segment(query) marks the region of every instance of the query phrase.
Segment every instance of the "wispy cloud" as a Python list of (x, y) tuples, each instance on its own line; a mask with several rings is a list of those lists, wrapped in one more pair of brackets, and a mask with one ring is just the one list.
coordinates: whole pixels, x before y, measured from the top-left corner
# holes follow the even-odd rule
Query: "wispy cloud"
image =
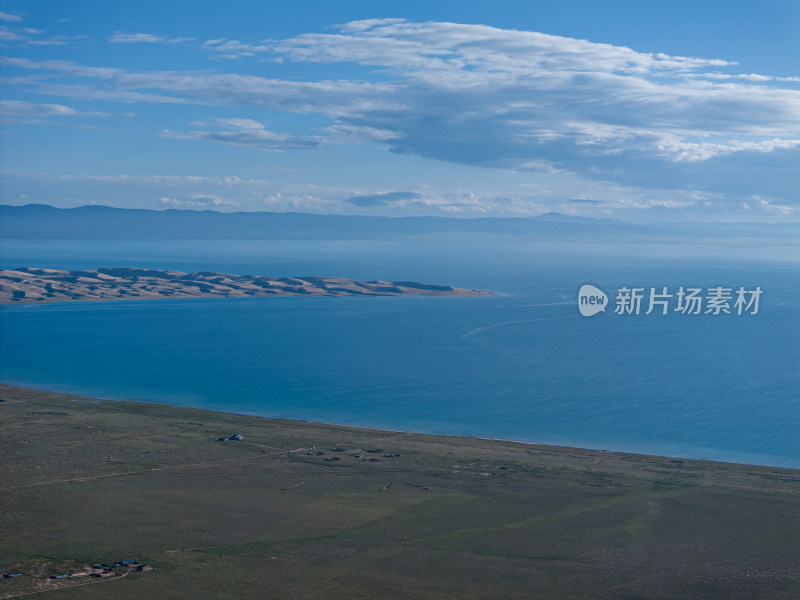
[(32, 46), (65, 46), (77, 40), (83, 39), (87, 36), (79, 35), (74, 35), (70, 36), (54, 36), (44, 39), (31, 40), (27, 41), (27, 45)]
[(187, 197), (177, 198), (163, 197), (159, 198), (159, 205), (177, 208), (211, 208), (238, 207), (240, 203), (237, 201), (224, 198), (214, 195), (191, 194)]
[(14, 24), (8, 26), (0, 25), (0, 41), (11, 43), (9, 45), (20, 47), (31, 46), (64, 46), (76, 40), (87, 37), (83, 35), (60, 35), (41, 38), (47, 31), (40, 29), (15, 25), (23, 20), (21, 16), (0, 12), (0, 21)]
[(126, 90), (112, 89), (103, 89), (84, 84), (71, 84), (41, 83), (29, 80), (12, 80), (5, 83), (31, 84), (35, 85), (31, 91), (40, 94), (53, 95), (84, 100), (99, 100), (126, 103), (183, 104), (192, 104), (192, 100), (181, 97)]
[(99, 112), (93, 111), (82, 111), (60, 104), (32, 103), (23, 101), (9, 100), (0, 100), (0, 115), (7, 117), (15, 117), (38, 118), (57, 116), (76, 116), (107, 117), (112, 116), (108, 113)]
[(723, 80), (738, 79), (756, 83), (777, 82), (800, 82), (800, 77), (796, 76), (772, 76), (756, 74), (730, 74), (715, 72), (704, 74), (704, 77), (710, 79)]
[(704, 161), (719, 156), (732, 154), (740, 152), (770, 153), (777, 149), (792, 149), (800, 146), (800, 139), (774, 139), (755, 142), (732, 140), (726, 143), (701, 143), (680, 141), (676, 136), (664, 136), (659, 143), (659, 147), (663, 152), (665, 156), (676, 162), (689, 162)]
[(389, 206), (393, 204), (410, 200), (418, 200), (424, 197), (420, 194), (414, 192), (400, 191), (386, 193), (374, 194), (357, 195), (347, 198), (347, 201), (357, 206), (362, 207)]
[(156, 35), (148, 33), (132, 33), (116, 32), (107, 40), (112, 43), (169, 43), (173, 44), (191, 41), (195, 38), (170, 37), (162, 35)]
[(93, 78), (104, 80), (109, 79), (123, 71), (115, 68), (83, 66), (72, 61), (62, 60), (35, 60), (24, 58), (0, 56), (0, 64), (32, 70), (49, 71), (53, 71), (71, 76)]
[(0, 41), (20, 41), (27, 40), (28, 36), (22, 34), (8, 27), (4, 26), (0, 26)]
[(481, 82), (494, 73), (502, 80), (513, 74), (524, 75), (547, 71), (585, 70), (639, 74), (661, 71), (691, 71), (701, 68), (725, 66), (735, 64), (727, 60), (672, 56), (661, 53), (639, 53), (629, 48), (534, 32), (500, 29), (484, 25), (433, 22), (415, 23), (400, 19), (370, 19), (348, 23), (339, 27), (340, 34), (304, 34), (285, 40), (266, 40), (252, 45), (234, 40), (213, 40), (205, 44), (211, 49), (228, 53), (240, 51), (245, 54), (268, 53), (285, 54), (293, 60), (329, 63), (349, 62), (395, 68), (402, 72), (461, 74), (459, 80), (472, 71)]
[(8, 22), (21, 22), (23, 19), (23, 17), (18, 15), (0, 11), (0, 20)]
[(603, 204), (603, 201), (591, 199), (579, 199), (575, 198), (573, 199), (569, 199), (568, 202), (576, 204), (584, 204), (599, 205)]
[(211, 126), (233, 129), (225, 131), (204, 131), (200, 130), (186, 131), (162, 130), (159, 135), (168, 138), (186, 140), (198, 140), (218, 142), (240, 146), (245, 146), (260, 150), (271, 151), (280, 151), (288, 149), (311, 148), (319, 145), (319, 141), (306, 138), (300, 138), (267, 130), (264, 125), (252, 119), (232, 118), (217, 118)]

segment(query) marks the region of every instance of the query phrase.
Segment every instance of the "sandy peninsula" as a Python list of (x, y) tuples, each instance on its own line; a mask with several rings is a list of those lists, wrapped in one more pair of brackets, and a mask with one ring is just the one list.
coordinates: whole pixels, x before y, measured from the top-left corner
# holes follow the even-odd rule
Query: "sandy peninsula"
[(11, 270), (0, 270), (0, 303), (87, 301), (166, 298), (295, 296), (391, 296), (412, 295), (435, 296), (472, 296), (489, 295), (490, 291), (404, 281), (363, 281), (334, 277), (285, 277), (281, 278), (202, 271), (192, 273), (134, 268), (104, 268), (77, 271), (22, 267)]

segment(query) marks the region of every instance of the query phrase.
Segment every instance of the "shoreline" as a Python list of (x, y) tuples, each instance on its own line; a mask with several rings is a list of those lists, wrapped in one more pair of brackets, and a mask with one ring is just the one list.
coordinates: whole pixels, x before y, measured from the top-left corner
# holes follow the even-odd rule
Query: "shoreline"
[(167, 301), (171, 300), (177, 302), (206, 301), (236, 301), (249, 299), (260, 301), (281, 298), (291, 298), (295, 301), (312, 300), (327, 298), (340, 299), (344, 298), (355, 299), (363, 299), (367, 297), (375, 298), (396, 298), (415, 299), (437, 297), (456, 299), (501, 296), (510, 296), (501, 292), (489, 291), (485, 294), (465, 295), (434, 296), (422, 294), (397, 294), (393, 295), (385, 294), (370, 296), (344, 295), (326, 295), (322, 294), (305, 296), (301, 295), (293, 296), (286, 295), (282, 296), (230, 296), (204, 295), (169, 297), (142, 297), (104, 298), (82, 299), (83, 298), (31, 301), (6, 301), (0, 300), (0, 309), (16, 307), (22, 307), (81, 304), (86, 305), (109, 304), (122, 304), (134, 302)]
[(104, 397), (97, 395), (89, 395), (79, 392), (68, 392), (57, 389), (12, 383), (0, 380), (0, 392), (7, 387), (31, 393), (42, 393), (69, 397), (72, 402), (100, 403), (105, 402), (139, 404), (149, 406), (188, 410), (229, 417), (244, 417), (263, 420), (267, 422), (293, 423), (299, 426), (317, 426), (347, 429), (359, 432), (375, 432), (411, 436), (424, 436), (432, 438), (463, 439), (492, 443), (517, 445), (542, 450), (565, 452), (593, 453), (597, 455), (639, 457), (637, 458), (713, 464), (746, 468), (777, 469), (800, 472), (800, 467), (778, 465), (717, 460), (709, 458), (695, 458), (677, 455), (647, 453), (609, 448), (602, 449), (583, 446), (576, 446), (464, 434), (452, 434), (394, 429), (379, 426), (357, 425), (315, 420), (268, 416), (263, 414), (202, 408), (188, 404), (178, 404), (140, 399)]
[(408, 433), (233, 414), (151, 402), (99, 399), (3, 385), (0, 389), (4, 473), (0, 491), (0, 528), (0, 581), (0, 599), (51, 590), (88, 600), (108, 598), (106, 586), (85, 585), (92, 565), (131, 562), (152, 567), (146, 571), (112, 572), (103, 581), (117, 581), (113, 595), (120, 600), (206, 597), (210, 590), (232, 590), (219, 598), (262, 597), (266, 581), (272, 598), (387, 599), (423, 597), (442, 600), (490, 598), (572, 598), (615, 599), (624, 588), (626, 597), (678, 600), (694, 596), (717, 600), (747, 600), (800, 594), (800, 478), (799, 470), (610, 452), (467, 437)]

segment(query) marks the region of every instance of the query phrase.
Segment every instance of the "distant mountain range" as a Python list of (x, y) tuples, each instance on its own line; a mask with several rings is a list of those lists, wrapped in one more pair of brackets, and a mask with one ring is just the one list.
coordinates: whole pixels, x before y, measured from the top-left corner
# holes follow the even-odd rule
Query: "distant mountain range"
[(0, 237), (9, 239), (204, 239), (343, 240), (438, 240), (525, 239), (535, 241), (705, 242), (790, 245), (800, 244), (800, 223), (670, 223), (641, 225), (608, 219), (596, 219), (552, 213), (534, 217), (465, 218), (437, 217), (394, 217), (262, 212), (243, 212), (225, 213), (213, 211), (124, 209), (101, 206), (87, 206), (65, 209), (39, 204), (22, 206), (0, 205)]

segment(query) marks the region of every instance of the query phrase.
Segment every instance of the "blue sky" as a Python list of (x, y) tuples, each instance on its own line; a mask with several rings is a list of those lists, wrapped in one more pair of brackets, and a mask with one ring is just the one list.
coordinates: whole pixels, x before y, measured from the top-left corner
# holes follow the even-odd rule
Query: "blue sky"
[(535, 2), (166, 2), (26, 1), (0, 0), (3, 204), (45, 203), (63, 207), (91, 204), (158, 209), (264, 210), (387, 215), (532, 216), (551, 211), (640, 222), (697, 220), (800, 221), (800, 3), (796, 1), (656, 2), (543, 1)]

